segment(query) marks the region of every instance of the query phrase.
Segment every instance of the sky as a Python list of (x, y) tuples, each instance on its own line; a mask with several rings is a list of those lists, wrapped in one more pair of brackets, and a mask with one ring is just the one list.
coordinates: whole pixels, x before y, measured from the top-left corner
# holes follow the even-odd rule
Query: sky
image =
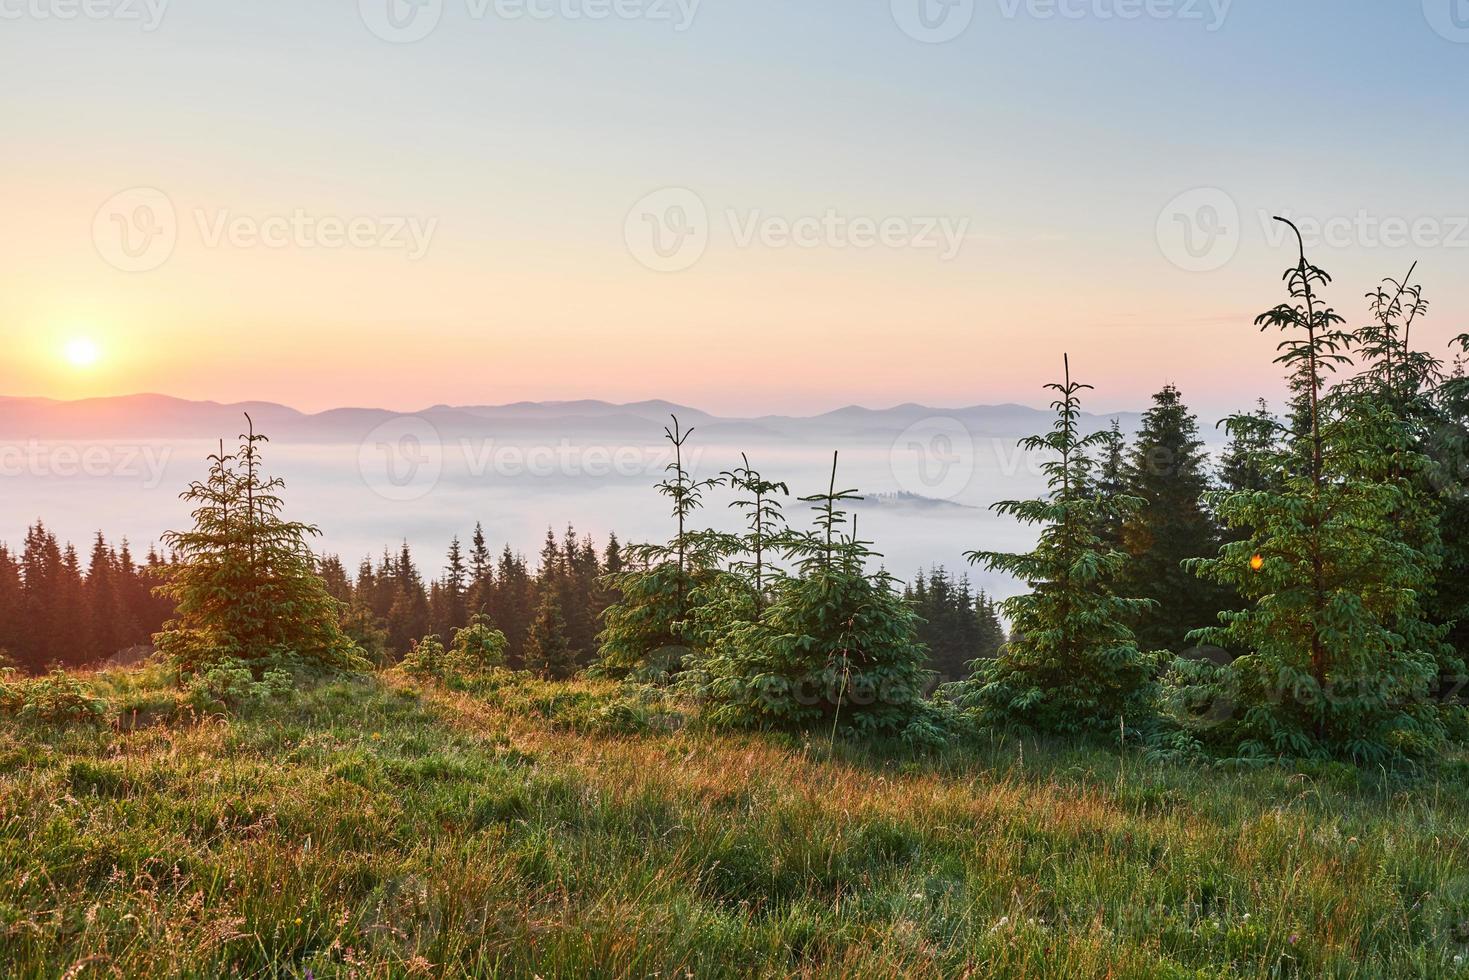
[(1098, 412), (1137, 408), (1169, 381), (1202, 413), (1219, 415), (1279, 391), (1271, 337), (1257, 334), (1251, 319), (1280, 300), (1296, 247), (1274, 214), (1296, 217), (1309, 234), (1312, 259), (1336, 277), (1327, 299), (1353, 323), (1366, 318), (1365, 292), (1414, 263), (1433, 310), (1417, 337), (1435, 351), (1469, 327), (1469, 198), (1464, 192), (1469, 0), (259, 0), (0, 0), (0, 204), (7, 233), (0, 237), (0, 394), (74, 398), (148, 391), (222, 401), (265, 399), (312, 411), (353, 404), (401, 409), (528, 400), (666, 398), (724, 414), (816, 413), (844, 405), (1044, 403), (1065, 351)]

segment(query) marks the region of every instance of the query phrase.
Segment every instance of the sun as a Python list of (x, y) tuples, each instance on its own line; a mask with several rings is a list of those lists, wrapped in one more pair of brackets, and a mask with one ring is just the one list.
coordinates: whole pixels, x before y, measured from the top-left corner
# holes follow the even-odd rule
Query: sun
[(66, 360), (73, 366), (79, 368), (87, 368), (96, 364), (101, 356), (101, 351), (96, 342), (89, 338), (79, 337), (71, 340), (67, 343), (64, 352)]

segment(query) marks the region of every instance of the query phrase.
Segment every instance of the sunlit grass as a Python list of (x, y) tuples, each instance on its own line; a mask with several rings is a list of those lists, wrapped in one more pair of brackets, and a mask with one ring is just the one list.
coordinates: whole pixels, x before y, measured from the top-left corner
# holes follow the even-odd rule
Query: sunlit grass
[(8, 976), (299, 976), (472, 975), (961, 975), (1013, 977), (1454, 976), (1469, 937), (1469, 790), (1445, 776), (1397, 782), (1337, 769), (1229, 774), (1158, 765), (1090, 748), (995, 739), (932, 757), (783, 737), (707, 733), (693, 714), (633, 703), (614, 686), (501, 679), (456, 692), (389, 674), (328, 683), (240, 718), (198, 720), (171, 706), (161, 673), (99, 674), (93, 684), (130, 708), (114, 728), (63, 731), (0, 722), (0, 920)]

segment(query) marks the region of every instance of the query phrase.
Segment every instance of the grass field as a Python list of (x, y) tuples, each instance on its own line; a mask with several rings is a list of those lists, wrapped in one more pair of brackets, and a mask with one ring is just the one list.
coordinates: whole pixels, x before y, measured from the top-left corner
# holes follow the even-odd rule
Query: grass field
[(1468, 976), (1469, 789), (1448, 774), (1405, 781), (1338, 769), (1236, 773), (1172, 767), (1089, 747), (993, 740), (928, 756), (773, 736), (732, 736), (703, 731), (692, 709), (633, 701), (610, 684), (553, 685), (502, 676), (456, 692), (391, 673), (327, 682), (237, 717), (194, 720), (178, 711), (155, 669), (99, 675), (92, 682), (124, 709), (113, 727), (63, 730), (0, 721), (0, 922), (5, 976), (590, 976), (1361, 977)]

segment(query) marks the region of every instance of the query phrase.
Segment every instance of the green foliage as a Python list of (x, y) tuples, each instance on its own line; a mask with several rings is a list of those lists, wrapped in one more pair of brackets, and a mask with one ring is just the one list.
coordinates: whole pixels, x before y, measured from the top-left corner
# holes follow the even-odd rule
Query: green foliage
[(105, 723), (110, 715), (107, 700), (92, 695), (83, 681), (61, 668), (56, 668), (43, 677), (26, 680), (17, 679), (12, 669), (0, 669), (0, 714), (9, 715), (25, 722), (64, 726), (78, 724), (84, 725)]
[(289, 699), (295, 692), (295, 679), (291, 671), (279, 668), (267, 669), (260, 679), (256, 680), (252, 665), (242, 662), (219, 661), (211, 664), (189, 677), (185, 684), (183, 693), (185, 702), (202, 714), (236, 710), (281, 699)]
[(451, 643), (447, 648), (438, 635), (428, 635), (412, 643), (401, 664), (405, 672), (425, 677), (433, 677), (443, 681), (457, 681), (504, 667), (507, 641), (503, 633), (492, 626), (487, 617), (477, 613), (469, 627), (456, 629)]
[(770, 602), (756, 618), (741, 620), (718, 636), (703, 664), (711, 722), (734, 727), (799, 728), (819, 725), (862, 735), (903, 735), (914, 723), (913, 740), (927, 744), (938, 736), (922, 697), (932, 676), (924, 669), (925, 651), (917, 639), (917, 617), (885, 572), (869, 577), (863, 564), (871, 554), (855, 534), (841, 534), (848, 515), (836, 505), (856, 498), (854, 491), (835, 491), (836, 459), (828, 492), (801, 499), (816, 505), (816, 529), (790, 544), (800, 556), (798, 575), (777, 579)]
[(1153, 396), (1154, 406), (1145, 414), (1125, 466), (1121, 494), (1142, 500), (1145, 505), (1124, 517), (1120, 530), (1121, 549), (1128, 556), (1120, 571), (1117, 587), (1123, 594), (1146, 597), (1155, 601), (1132, 623), (1140, 647), (1181, 652), (1187, 647), (1186, 637), (1194, 630), (1213, 623), (1228, 599), (1228, 592), (1213, 583), (1199, 580), (1184, 567), (1186, 560), (1215, 555), (1221, 542), (1213, 519), (1201, 502), (1209, 487), (1205, 469), (1206, 456), (1194, 416), (1187, 409), (1176, 386), (1169, 385)]
[(1004, 629), (999, 619), (997, 605), (984, 592), (974, 595), (966, 576), (956, 582), (943, 567), (937, 567), (925, 573), (920, 571), (902, 593), (919, 618), (918, 639), (929, 652), (929, 665), (943, 681), (956, 681), (967, 677), (971, 670), (969, 666), (974, 660), (994, 658), (1005, 641)]
[[(1451, 376), (1445, 379), (1433, 398), (1434, 413), (1426, 450), (1431, 458), (1430, 485), (1438, 500), (1443, 558), (1435, 591), (1428, 601), (1434, 621), (1452, 624), (1449, 639), (1460, 661), (1469, 660), (1469, 381), (1460, 358)], [(1451, 686), (1462, 690), (1465, 675), (1461, 674), (1447, 679)], [(1469, 352), (1469, 334), (1455, 340), (1461, 352)]]
[(1432, 561), (1398, 523), (1412, 495), (1403, 465), (1413, 454), (1411, 435), (1396, 410), (1350, 389), (1330, 398), (1324, 391), (1325, 374), (1346, 363), (1355, 337), (1336, 328), (1341, 319), (1315, 295), (1330, 277), (1306, 261), (1303, 248), (1299, 265), (1286, 273), (1293, 301), (1259, 317), (1258, 324), (1290, 331), (1277, 361), (1289, 369), (1304, 408), (1285, 444), (1260, 455), (1256, 469), (1280, 474), (1278, 486), (1214, 494), (1211, 501), (1226, 525), (1249, 536), (1223, 545), (1218, 557), (1193, 563), (1199, 574), (1237, 590), (1251, 606), (1221, 615), (1222, 625), (1198, 632), (1200, 641), (1249, 652), (1212, 676), (1200, 668), (1181, 678), (1181, 699), (1206, 708), (1207, 723), (1195, 726), (1203, 737), (1247, 757), (1341, 758), (1371, 764), (1422, 758), (1440, 748), (1447, 734), (1441, 710), (1430, 694), (1438, 675), (1439, 632), (1423, 621), (1420, 598), (1431, 584)]
[(575, 655), (567, 638), (565, 621), (560, 603), (553, 592), (548, 591), (544, 594), (536, 616), (532, 623), (527, 642), (525, 656), (525, 669), (543, 679), (566, 679), (575, 674), (577, 668)]
[(457, 674), (456, 665), (451, 662), (448, 651), (438, 635), (429, 635), (412, 642), (401, 663), (402, 668), (408, 673), (426, 677), (445, 679)]
[(487, 616), (481, 613), (471, 616), (470, 626), (453, 629), (452, 649), (471, 671), (484, 671), (505, 666), (508, 642), (503, 632), (495, 628)]
[(159, 591), (177, 604), (175, 614), (154, 641), (185, 676), (222, 662), (246, 663), (258, 675), (274, 666), (295, 662), (317, 670), (363, 666), (361, 653), (340, 628), (340, 604), (329, 594), (307, 544), (318, 528), (282, 519), (281, 480), (261, 477), (259, 448), (266, 438), (253, 432), (253, 424), (235, 455), (211, 455), (208, 479), (193, 484), (180, 496), (194, 505), (192, 530), (168, 533), (164, 539), (179, 557)]
[(659, 493), (672, 501), (676, 534), (668, 545), (642, 544), (626, 548), (627, 565), (620, 571), (610, 571), (603, 577), (603, 587), (619, 599), (604, 611), (598, 662), (594, 672), (601, 676), (617, 678), (634, 677), (667, 681), (682, 669), (690, 650), (686, 630), (696, 585), (714, 569), (719, 553), (728, 546), (728, 537), (688, 529), (689, 518), (702, 504), (704, 492), (721, 484), (719, 480), (696, 480), (683, 463), (683, 448), (694, 429), (682, 430), (675, 416), (672, 427), (664, 430), (675, 455), (664, 480), (656, 486)]
[(1032, 592), (1006, 600), (1001, 607), (1012, 624), (1013, 637), (994, 660), (976, 661), (974, 676), (951, 691), (955, 702), (991, 724), (1021, 726), (1046, 732), (1110, 734), (1147, 723), (1155, 716), (1161, 654), (1141, 652), (1128, 622), (1150, 610), (1151, 600), (1118, 597), (1111, 587), (1123, 570), (1127, 556), (1106, 547), (1101, 534), (1109, 522), (1133, 516), (1143, 503), (1126, 495), (1101, 496), (1090, 492), (1093, 464), (1087, 450), (1109, 441), (1107, 432), (1079, 436), (1080, 392), (1091, 387), (1071, 381), (1067, 360), (1065, 381), (1047, 386), (1061, 396), (1053, 404), (1058, 416), (1050, 433), (1025, 439), (1023, 448), (1053, 455), (1043, 465), (1050, 492), (1041, 499), (999, 502), (992, 509), (1041, 528), (1036, 548), (1028, 554), (972, 552), (969, 560), (1028, 582)]

